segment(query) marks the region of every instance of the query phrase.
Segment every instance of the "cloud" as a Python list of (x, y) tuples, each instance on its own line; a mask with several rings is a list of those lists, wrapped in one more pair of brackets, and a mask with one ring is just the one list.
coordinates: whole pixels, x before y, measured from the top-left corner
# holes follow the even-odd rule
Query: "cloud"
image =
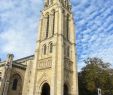
[[(1, 51), (5, 53), (14, 53), (17, 59), (19, 57), (24, 57), (24, 56), (32, 54), (34, 52), (33, 47), (34, 49), (34, 40), (31, 39), (33, 38), (28, 36), (30, 36), (31, 35), (29, 35), (25, 32), (19, 32), (14, 30), (10, 30), (6, 32), (3, 32), (0, 36), (1, 39), (4, 40), (4, 45), (2, 47)], [(27, 37), (28, 37), (29, 37), (28, 39)]]
[[(83, 61), (84, 60), (88, 57), (95, 57), (103, 58), (104, 61), (109, 62), (113, 64), (113, 34), (113, 1), (111, 0), (71, 0), (72, 6), (72, 10), (74, 14), (74, 17), (76, 25), (76, 39), (77, 44), (78, 64), (78, 70), (80, 71), (81, 68), (85, 65)], [(9, 52), (10, 52), (14, 53), (16, 58), (18, 58), (26, 56), (34, 53), (35, 48), (35, 44), (39, 19), (41, 14), (40, 12), (43, 8), (43, 2), (40, 0), (0, 0), (0, 52), (0, 57), (5, 58), (4, 56)]]
[[(74, 18), (75, 18), (77, 38), (77, 44), (78, 60), (78, 64), (79, 70), (85, 65), (83, 61), (84, 60), (88, 57), (98, 57), (103, 59), (104, 61), (109, 62), (112, 64), (113, 64), (113, 60), (112, 62), (113, 56), (113, 42), (112, 44), (113, 38), (113, 8), (112, 6), (113, 2), (111, 0), (107, 0), (105, 4), (105, 1), (103, 0), (87, 0), (83, 0), (79, 2), (78, 1), (80, 0), (76, 0), (77, 4), (73, 4), (73, 12), (75, 12)], [(72, 2), (76, 2), (73, 0), (72, 0)]]
[[(29, 55), (34, 54), (36, 39), (37, 32), (39, 19), (40, 15), (40, 11), (42, 7), (43, 6), (41, 6), (43, 2), (41, 2), (38, 0), (15, 0), (3, 0), (5, 1), (1, 1), (0, 6), (0, 52), (1, 50), (0, 57), (4, 59), (6, 58), (4, 56), (8, 53), (14, 53), (15, 55), (15, 59), (22, 57), (28, 56)], [(36, 7), (39, 6), (41, 7)]]

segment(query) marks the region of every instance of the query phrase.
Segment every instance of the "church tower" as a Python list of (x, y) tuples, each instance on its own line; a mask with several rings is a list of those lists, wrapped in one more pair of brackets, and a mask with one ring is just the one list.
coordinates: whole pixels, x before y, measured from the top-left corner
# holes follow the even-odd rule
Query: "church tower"
[(77, 73), (76, 53), (75, 44), (76, 46), (75, 39), (74, 21), (73, 16), (71, 10), (71, 5), (69, 0), (45, 0), (44, 3), (44, 9), (43, 9), (40, 21), (39, 31), (38, 38), (36, 46), (35, 56), (34, 65), (33, 63), (30, 79), (30, 87), (29, 91), (27, 95), (78, 95), (78, 82)]

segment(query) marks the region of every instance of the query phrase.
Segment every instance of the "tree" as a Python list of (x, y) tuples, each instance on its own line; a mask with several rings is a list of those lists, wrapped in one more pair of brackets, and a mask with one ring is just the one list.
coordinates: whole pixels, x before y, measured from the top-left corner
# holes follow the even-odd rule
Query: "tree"
[(82, 68), (82, 72), (81, 70), (78, 75), (80, 76), (78, 76), (79, 82), (79, 94), (82, 95), (97, 95), (97, 88), (101, 88), (102, 92), (102, 95), (113, 95), (113, 70), (111, 69), (110, 68), (110, 64), (108, 63), (103, 62), (103, 60), (95, 57), (93, 58), (88, 58), (85, 60), (84, 61), (86, 65), (86, 66)]

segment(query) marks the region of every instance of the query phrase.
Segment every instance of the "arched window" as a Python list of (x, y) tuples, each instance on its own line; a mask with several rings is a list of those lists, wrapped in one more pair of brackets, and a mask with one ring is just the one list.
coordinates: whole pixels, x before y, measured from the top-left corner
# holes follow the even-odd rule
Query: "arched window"
[(51, 4), (53, 4), (53, 0), (50, 0)]
[(66, 56), (66, 44), (64, 42), (64, 56)]
[(43, 50), (44, 56), (46, 53), (46, 45), (44, 45)]
[(22, 95), (22, 91), (23, 83), (21, 75), (17, 73), (13, 73), (15, 74), (12, 74), (10, 78), (10, 82), (8, 90), (8, 94), (6, 95), (12, 95), (12, 91), (13, 93), (13, 95), (18, 95), (16, 94), (21, 95)]
[(70, 54), (70, 49), (68, 45), (67, 50), (67, 55), (69, 58)]
[(66, 7), (66, 0), (64, 0), (64, 4)]
[(65, 37), (66, 32), (66, 25), (65, 14), (65, 10), (63, 10), (63, 34), (65, 38), (66, 36)]
[(49, 5), (51, 5), (51, 1), (53, 0), (49, 0)]
[(46, 4), (48, 7), (49, 3), (49, 0), (47, 0)]
[(53, 30), (52, 35), (54, 35), (55, 27), (55, 10), (53, 13), (53, 28), (52, 32)]
[(67, 15), (66, 27), (67, 31), (66, 29), (66, 35), (68, 41), (69, 38), (69, 15)]
[(16, 90), (17, 89), (18, 79), (14, 79), (13, 81), (12, 90)]
[(49, 27), (49, 15), (47, 15), (47, 23), (46, 34), (46, 39), (48, 37)]
[(0, 80), (1, 82), (2, 78), (0, 75)]
[(50, 53), (52, 53), (53, 49), (53, 45), (54, 44), (50, 43)]

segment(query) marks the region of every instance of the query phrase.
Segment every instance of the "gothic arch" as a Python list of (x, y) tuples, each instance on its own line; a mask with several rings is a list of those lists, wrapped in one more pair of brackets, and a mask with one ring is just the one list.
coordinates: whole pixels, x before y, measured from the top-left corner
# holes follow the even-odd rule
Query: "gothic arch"
[(21, 75), (17, 73), (14, 73), (11, 77), (10, 81), (11, 79), (11, 81), (9, 85), (8, 94), (9, 95), (22, 95), (22, 85), (23, 87), (22, 83), (23, 85), (22, 80), (23, 82)]
[(51, 12), (52, 14), (55, 13), (55, 9), (52, 9)]
[(45, 73), (43, 73), (43, 74), (39, 80), (37, 81), (36, 88), (36, 93), (40, 93), (37, 95), (41, 95), (41, 93), (42, 87), (44, 83), (48, 83), (50, 86), (50, 80), (47, 74)]
[(46, 0), (45, 5), (45, 7), (47, 7), (52, 4), (53, 4), (53, 0)]
[(22, 80), (22, 82), (23, 84), (24, 76), (21, 72), (15, 70), (12, 75), (18, 74), (21, 78)]
[(67, 14), (66, 17), (66, 37), (68, 41), (69, 39), (69, 14)]
[(55, 14), (55, 10), (53, 10), (53, 17), (52, 21), (53, 19), (52, 23), (53, 21), (52, 26), (53, 24), (52, 29), (52, 35), (54, 35), (55, 29), (55, 18), (56, 18)]
[(49, 53), (52, 53), (53, 51), (53, 43), (51, 42), (49, 42)]
[(64, 84), (64, 88), (63, 95), (69, 95), (69, 88), (67, 84)]
[(49, 0), (46, 0), (46, 6), (50, 5), (49, 4)]
[(41, 89), (41, 95), (50, 95), (50, 85), (49, 84), (45, 82), (42, 86)]
[[(71, 86), (70, 85), (72, 85), (68, 81), (65, 81), (65, 83), (64, 83), (64, 95), (70, 95), (70, 92), (71, 92)], [(66, 91), (66, 92), (65, 92)], [(65, 94), (66, 93), (66, 94)]]
[(45, 21), (46, 25), (45, 37), (48, 38), (49, 32), (49, 27), (50, 21), (49, 23), (50, 17), (49, 13), (46, 13), (45, 17), (46, 15), (46, 23)]
[(49, 16), (49, 12), (48, 11), (45, 15), (45, 17), (48, 17)]
[(47, 53), (47, 45), (45, 43), (42, 48), (42, 51), (44, 55)]
[(47, 74), (45, 73), (43, 73), (41, 77), (38, 81), (39, 82), (37, 82), (39, 86), (40, 84), (39, 88), (44, 82), (46, 82), (50, 84), (49, 78)]
[(70, 57), (70, 46), (67, 46), (67, 57)]

